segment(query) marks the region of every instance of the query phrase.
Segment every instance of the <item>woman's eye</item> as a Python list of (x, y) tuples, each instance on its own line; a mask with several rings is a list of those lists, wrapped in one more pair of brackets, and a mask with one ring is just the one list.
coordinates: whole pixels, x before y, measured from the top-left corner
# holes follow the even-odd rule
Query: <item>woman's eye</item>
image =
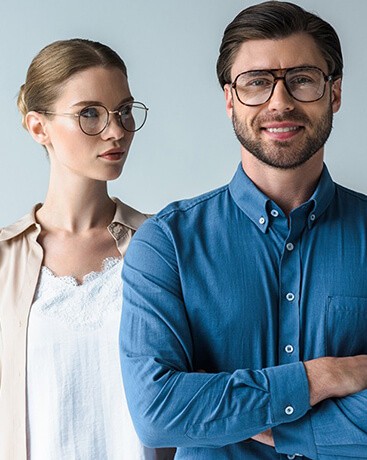
[(98, 118), (100, 115), (100, 110), (96, 107), (87, 107), (80, 112), (80, 116), (86, 118)]
[(123, 106), (119, 111), (122, 117), (126, 117), (131, 115), (132, 110), (132, 106), (130, 105), (126, 105), (128, 106)]

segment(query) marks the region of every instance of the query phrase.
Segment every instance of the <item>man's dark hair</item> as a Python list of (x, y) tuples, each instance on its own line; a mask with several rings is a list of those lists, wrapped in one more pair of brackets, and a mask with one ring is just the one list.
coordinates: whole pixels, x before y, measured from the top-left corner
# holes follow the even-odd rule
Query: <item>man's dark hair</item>
[(227, 83), (231, 82), (230, 72), (236, 55), (241, 45), (248, 40), (269, 39), (282, 39), (296, 33), (306, 33), (314, 39), (327, 63), (329, 73), (336, 79), (342, 77), (343, 65), (341, 46), (337, 33), (331, 25), (316, 15), (306, 11), (297, 5), (289, 2), (275, 1), (267, 1), (262, 3), (248, 7), (238, 14), (225, 30), (220, 48), (220, 52), (217, 63), (217, 75), (222, 88)]

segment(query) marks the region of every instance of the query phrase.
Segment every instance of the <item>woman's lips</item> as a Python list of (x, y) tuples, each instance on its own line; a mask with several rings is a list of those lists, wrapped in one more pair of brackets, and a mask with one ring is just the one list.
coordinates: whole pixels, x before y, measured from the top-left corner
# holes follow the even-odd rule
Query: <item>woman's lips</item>
[(120, 160), (123, 156), (124, 155), (124, 151), (120, 149), (111, 149), (99, 155), (100, 158), (110, 161), (116, 161)]

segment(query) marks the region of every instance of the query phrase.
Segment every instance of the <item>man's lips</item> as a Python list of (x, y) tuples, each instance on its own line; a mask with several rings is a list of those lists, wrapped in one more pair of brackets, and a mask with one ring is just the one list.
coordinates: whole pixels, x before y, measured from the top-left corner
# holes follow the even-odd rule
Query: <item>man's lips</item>
[(295, 131), (301, 128), (295, 126), (293, 127), (286, 127), (276, 128), (274, 127), (266, 128), (267, 131), (274, 133), (282, 133), (286, 132)]
[(262, 125), (261, 130), (265, 131), (270, 137), (279, 140), (287, 140), (297, 135), (300, 131), (304, 129), (302, 125), (294, 123), (285, 122), (279, 123), (273, 123), (275, 122)]

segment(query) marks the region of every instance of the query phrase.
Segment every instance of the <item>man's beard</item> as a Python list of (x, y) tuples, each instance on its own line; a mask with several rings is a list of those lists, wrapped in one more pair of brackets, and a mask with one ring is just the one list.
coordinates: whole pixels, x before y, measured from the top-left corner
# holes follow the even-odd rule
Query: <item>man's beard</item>
[(273, 141), (273, 147), (270, 147), (263, 142), (260, 136), (256, 137), (256, 131), (260, 132), (260, 127), (265, 122), (297, 122), (305, 126), (310, 126), (310, 121), (305, 115), (294, 111), (286, 115), (259, 119), (253, 122), (251, 127), (252, 133), (244, 126), (233, 111), (232, 121), (235, 133), (242, 146), (259, 160), (264, 163), (275, 168), (286, 169), (294, 169), (300, 166), (306, 162), (318, 151), (324, 146), (332, 130), (333, 114), (331, 104), (327, 111), (318, 121), (313, 136), (309, 135), (303, 138), (303, 142), (299, 144), (293, 143), (289, 141)]

